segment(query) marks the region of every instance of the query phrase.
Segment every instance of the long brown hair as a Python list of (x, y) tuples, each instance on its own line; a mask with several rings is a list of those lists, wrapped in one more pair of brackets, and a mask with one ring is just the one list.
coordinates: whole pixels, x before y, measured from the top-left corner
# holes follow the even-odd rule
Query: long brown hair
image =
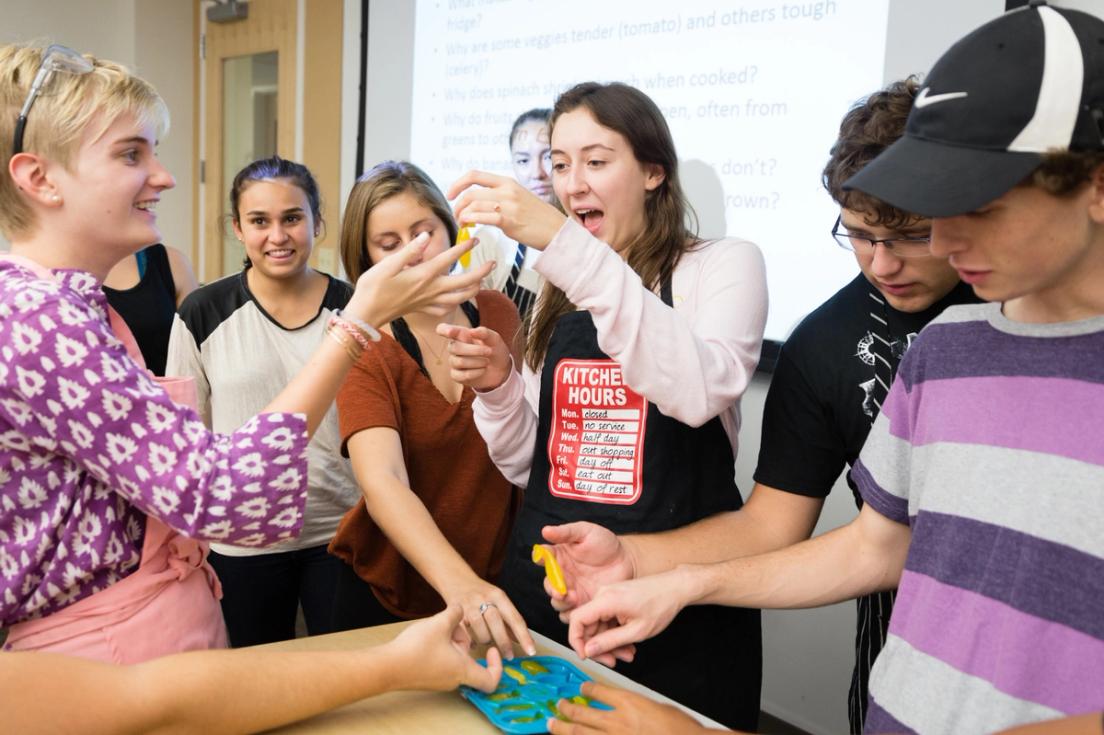
[(348, 279), (354, 282), (373, 265), (368, 256), (368, 218), (373, 209), (389, 198), (405, 192), (411, 192), (419, 202), (433, 212), (443, 223), (448, 234), (448, 243), (455, 242), (458, 229), (447, 201), (440, 190), (423, 170), (410, 162), (389, 160), (379, 163), (359, 178), (350, 193), (346, 205), (340, 243), (341, 259)]
[[(645, 228), (626, 245), (627, 263), (640, 277), (646, 287), (655, 290), (672, 274), (680, 258), (687, 248), (697, 243), (696, 221), (692, 228), (687, 221), (693, 214), (678, 180), (678, 158), (668, 125), (656, 104), (644, 93), (626, 84), (586, 82), (577, 85), (561, 94), (554, 106), (550, 123), (553, 133), (559, 116), (584, 107), (598, 124), (622, 135), (629, 144), (636, 160), (641, 164), (660, 166), (665, 174), (662, 182), (645, 196)], [(527, 337), (525, 351), (526, 363), (536, 371), (544, 360), (552, 333), (558, 320), (576, 308), (561, 289), (549, 283), (544, 283)]]

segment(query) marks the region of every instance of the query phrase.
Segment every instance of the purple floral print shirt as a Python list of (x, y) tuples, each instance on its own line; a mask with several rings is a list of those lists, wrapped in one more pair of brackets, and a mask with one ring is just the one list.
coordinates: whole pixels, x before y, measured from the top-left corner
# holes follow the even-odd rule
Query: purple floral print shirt
[(130, 575), (139, 565), (147, 513), (194, 539), (260, 547), (297, 536), (302, 525), (307, 486), (306, 421), (302, 414), (262, 413), (228, 436), (211, 433), (194, 411), (177, 406), (128, 355), (111, 330), (99, 281), (84, 271), (57, 270), (56, 281), (41, 280), (17, 264), (0, 261), (0, 626), (49, 615)]

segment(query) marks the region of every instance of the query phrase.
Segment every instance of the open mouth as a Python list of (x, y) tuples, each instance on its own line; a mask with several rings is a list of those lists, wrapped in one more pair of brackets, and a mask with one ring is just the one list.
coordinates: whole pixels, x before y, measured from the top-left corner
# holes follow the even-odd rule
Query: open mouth
[(574, 211), (581, 223), (591, 234), (596, 234), (602, 223), (604, 218), (604, 211), (596, 209), (578, 209)]
[(276, 249), (265, 252), (265, 257), (277, 260), (285, 260), (290, 258), (295, 254), (295, 249), (285, 248), (283, 249)]
[(151, 214), (155, 214), (157, 200), (147, 200), (145, 201), (138, 202), (133, 206), (141, 211)]

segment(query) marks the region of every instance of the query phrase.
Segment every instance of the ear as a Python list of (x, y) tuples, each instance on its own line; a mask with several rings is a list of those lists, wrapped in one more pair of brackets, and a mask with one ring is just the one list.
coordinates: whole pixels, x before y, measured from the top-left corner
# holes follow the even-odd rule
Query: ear
[(1090, 175), (1089, 182), (1090, 191), (1089, 214), (1096, 223), (1104, 225), (1104, 164), (1100, 164)]
[(49, 173), (47, 160), (36, 154), (24, 152), (11, 157), (9, 164), (9, 173), (16, 187), (30, 200), (42, 206), (49, 207), (55, 207), (60, 203), (59, 190)]
[(231, 220), (232, 228), (236, 238), (240, 241), (243, 241), (244, 237), (243, 232), (240, 225), (240, 221), (236, 220)]
[(661, 185), (666, 177), (663, 167), (657, 164), (644, 164), (645, 182), (645, 187), (646, 191), (653, 191)]

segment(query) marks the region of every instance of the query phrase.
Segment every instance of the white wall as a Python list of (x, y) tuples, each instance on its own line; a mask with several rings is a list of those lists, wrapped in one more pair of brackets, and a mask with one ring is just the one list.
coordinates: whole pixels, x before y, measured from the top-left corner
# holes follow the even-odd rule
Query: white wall
[(176, 180), (177, 188), (163, 197), (158, 207), (158, 218), (164, 242), (190, 255), (196, 217), (198, 213), (193, 201), (193, 162), (196, 156), (193, 137), (195, 100), (193, 63), (196, 52), (194, 45), (192, 3), (187, 0), (134, 0), (134, 67), (138, 74), (152, 83), (166, 102), (172, 118), (171, 132), (159, 146), (159, 156)]
[(158, 217), (165, 242), (188, 251), (191, 247), (193, 214), (192, 197), (193, 60), (191, 2), (182, 0), (4, 0), (4, 21), (0, 28), (0, 43), (36, 41), (54, 42), (126, 65), (151, 82), (167, 102), (172, 118), (172, 132), (159, 146), (159, 155), (176, 178), (178, 187), (163, 198), (158, 210)]
[(4, 23), (0, 29), (0, 42), (41, 40), (60, 43), (81, 51), (133, 66), (135, 53), (135, 31), (134, 26), (135, 0), (100, 0), (93, 2), (78, 0), (4, 0)]

